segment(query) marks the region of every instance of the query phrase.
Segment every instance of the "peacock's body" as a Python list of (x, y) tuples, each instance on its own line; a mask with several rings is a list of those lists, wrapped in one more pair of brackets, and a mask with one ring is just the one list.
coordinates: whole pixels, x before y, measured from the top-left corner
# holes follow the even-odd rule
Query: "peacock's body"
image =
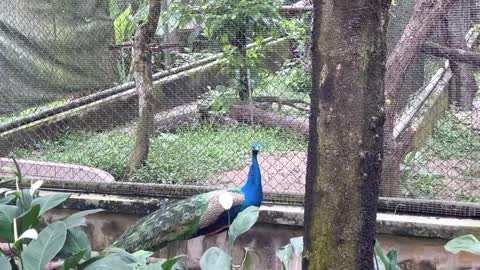
[[(194, 238), (198, 236), (212, 234), (220, 232), (228, 228), (229, 216), (232, 221), (238, 214), (242, 210), (250, 206), (260, 206), (263, 200), (263, 194), (260, 169), (257, 158), (259, 150), (259, 145), (255, 143), (252, 147), (252, 160), (246, 184), (241, 188), (236, 188), (214, 191), (193, 196), (187, 199), (165, 204), (156, 211), (140, 220), (121, 235), (113, 245), (131, 252), (136, 251), (140, 249), (154, 251), (164, 247), (169, 243), (178, 240), (184, 240)], [(233, 199), (233, 204), (228, 212), (221, 206), (219, 198), (222, 193), (227, 193), (231, 195)]]

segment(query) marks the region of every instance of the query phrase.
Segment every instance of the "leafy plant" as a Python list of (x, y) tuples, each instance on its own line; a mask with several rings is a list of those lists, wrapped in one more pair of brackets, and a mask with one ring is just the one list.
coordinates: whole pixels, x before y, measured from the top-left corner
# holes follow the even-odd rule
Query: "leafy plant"
[[(293, 255), (294, 255), (298, 258), (302, 256), (304, 244), (303, 243), (303, 237), (295, 237), (297, 238), (292, 238), (290, 239), (290, 243), (285, 246), (281, 249), (276, 252), (276, 256), (281, 260), (282, 264), (284, 270), (289, 270), (290, 260), (292, 256)], [(297, 259), (297, 263), (295, 267), (295, 270), (299, 269), (299, 265), (300, 259)]]
[(114, 19), (114, 23), (115, 39), (116, 44), (121, 44), (131, 38), (133, 34), (140, 24), (142, 22), (146, 20), (148, 13), (148, 1), (139, 1), (136, 6), (129, 3), (123, 6), (119, 6), (118, 0), (110, 0), (110, 16)]
[(474, 235), (470, 234), (466, 235), (464, 235), (453, 239), (448, 242), (444, 247), (447, 251), (454, 254), (458, 254), (460, 252), (465, 252), (480, 255), (480, 242)]
[[(178, 0), (172, 2), (168, 11), (162, 15), (164, 21), (169, 21), (170, 18), (175, 18), (178, 25), (182, 26), (191, 21), (203, 27), (205, 35), (210, 39), (220, 43), (223, 47), (222, 49), (225, 54), (227, 66), (231, 72), (239, 72), (240, 83), (241, 87), (239, 94), (242, 100), (251, 93), (245, 93), (250, 84), (249, 80), (248, 70), (256, 68), (264, 56), (262, 51), (265, 47), (264, 38), (272, 35), (278, 37), (277, 29), (280, 24), (280, 2), (276, 0), (202, 0), (195, 6), (183, 1)], [(247, 51), (247, 43), (254, 42), (257, 46)]]
[(401, 269), (398, 264), (398, 255), (396, 250), (392, 250), (385, 254), (378, 241), (376, 239), (375, 243), (375, 247), (374, 248), (376, 255), (374, 259), (374, 269), (377, 270), (401, 270)]
[(167, 260), (163, 260), (153, 263), (148, 262), (151, 252), (140, 251), (130, 254), (120, 249), (110, 250), (103, 255), (92, 257), (90, 242), (87, 235), (79, 227), (86, 225), (85, 216), (99, 212), (104, 210), (98, 209), (79, 212), (43, 227), (39, 222), (42, 215), (61, 204), (69, 198), (71, 194), (55, 194), (38, 197), (38, 189), (42, 186), (42, 181), (33, 182), (29, 188), (20, 188), (25, 182), (18, 164), (14, 158), (15, 169), (3, 169), (14, 173), (16, 190), (6, 192), (0, 200), (0, 240), (9, 243), (11, 247), (11, 253), (0, 249), (0, 269), (5, 270), (15, 269), (30, 270), (43, 270), (55, 260), (62, 263), (65, 270), (74, 269), (92, 270), (103, 269), (152, 270), (179, 270), (183, 268), (177, 263), (185, 257), (180, 256)]
[[(229, 240), (230, 252), (228, 253), (217, 247), (211, 247), (202, 255), (200, 262), (200, 266), (202, 270), (208, 270), (212, 269), (221, 270), (231, 270), (233, 266), (233, 261), (231, 253), (235, 240), (242, 234), (248, 231), (257, 221), (259, 214), (259, 208), (257, 207), (251, 206), (240, 212), (230, 226), (228, 233)], [(255, 257), (253, 249), (244, 248), (244, 255), (241, 262), (240, 269), (246, 270), (255, 269)]]

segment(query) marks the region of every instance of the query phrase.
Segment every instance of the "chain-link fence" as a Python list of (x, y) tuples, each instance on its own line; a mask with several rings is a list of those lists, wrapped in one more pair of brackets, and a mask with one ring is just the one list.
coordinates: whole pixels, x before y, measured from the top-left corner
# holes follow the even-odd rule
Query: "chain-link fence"
[[(242, 186), (246, 179), (250, 162), (250, 145), (255, 142), (263, 144), (259, 160), (262, 168), (263, 184), (268, 200), (286, 203), (301, 203), (304, 191), (311, 83), (310, 37), (312, 20), (312, 7), (310, 1), (242, 0), (170, 0), (154, 1), (140, 0), (34, 1), (5, 0), (1, 2), (0, 18), (0, 167), (11, 166), (10, 154), (19, 158), (22, 170), (27, 177), (49, 180), (45, 187), (140, 195), (182, 196), (209, 189)], [(414, 56), (402, 76), (400, 92), (386, 100), (387, 106), (394, 104), (394, 128), (386, 130), (395, 145), (385, 145), (385, 162), (382, 195), (401, 198), (428, 199), (451, 201), (477, 201), (480, 194), (480, 107), (477, 95), (477, 68), (479, 64), (478, 23), (479, 0), (461, 0), (439, 9), (431, 6), (432, 23), (425, 42), (419, 47), (405, 43)], [(402, 0), (392, 5), (388, 38), (389, 55), (395, 54), (401, 42), (416, 42), (403, 37), (420, 11), (413, 0)]]

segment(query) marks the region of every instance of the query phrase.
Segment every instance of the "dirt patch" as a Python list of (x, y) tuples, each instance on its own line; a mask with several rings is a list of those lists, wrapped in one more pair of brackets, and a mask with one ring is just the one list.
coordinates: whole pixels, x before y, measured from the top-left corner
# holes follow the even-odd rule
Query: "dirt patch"
[[(264, 192), (287, 193), (304, 193), (305, 187), (306, 162), (307, 158), (305, 152), (289, 152), (285, 153), (276, 153), (266, 154), (266, 153), (259, 155), (259, 162), (261, 169)], [(210, 185), (226, 187), (238, 187), (243, 186), (247, 178), (250, 164), (245, 164), (245, 167), (241, 169), (223, 172), (215, 175), (209, 181)]]

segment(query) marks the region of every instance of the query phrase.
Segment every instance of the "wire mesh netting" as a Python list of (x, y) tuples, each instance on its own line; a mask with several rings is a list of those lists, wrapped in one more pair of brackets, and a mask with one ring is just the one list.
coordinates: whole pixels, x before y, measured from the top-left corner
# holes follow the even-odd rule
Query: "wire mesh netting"
[[(312, 21), (312, 7), (310, 1), (244, 0), (170, 0), (154, 1), (140, 0), (34, 1), (6, 0), (1, 2), (0, 19), (0, 167), (11, 166), (10, 154), (19, 157), (23, 174), (28, 177), (49, 180), (52, 187), (74, 187), (81, 190), (142, 195), (176, 195), (205, 189), (242, 186), (246, 178), (250, 161), (250, 145), (255, 142), (263, 144), (260, 159), (264, 189), (275, 202), (300, 203), (304, 194), (311, 84), (310, 36)], [(406, 70), (399, 94), (385, 103), (395, 105), (395, 124), (392, 130), (395, 146), (385, 144), (385, 162), (382, 195), (401, 198), (464, 202), (473, 202), (479, 199), (480, 171), (480, 105), (477, 94), (478, 62), (478, 12), (480, 1), (462, 0), (447, 6), (447, 10), (432, 10), (435, 19), (427, 38)], [(389, 55), (395, 52), (415, 13), (416, 1), (406, 0), (392, 5), (388, 35)], [(425, 212), (429, 206), (417, 206)]]

